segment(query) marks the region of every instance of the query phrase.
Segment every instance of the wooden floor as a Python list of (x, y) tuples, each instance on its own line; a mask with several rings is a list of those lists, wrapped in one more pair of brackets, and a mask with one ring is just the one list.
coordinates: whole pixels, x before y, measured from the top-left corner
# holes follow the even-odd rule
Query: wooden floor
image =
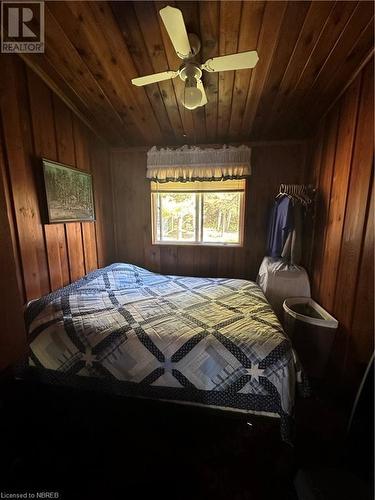
[[(195, 499), (240, 500), (297, 499), (293, 483), (298, 468), (337, 464), (341, 449), (341, 439), (344, 420), (339, 412), (329, 407), (319, 408), (314, 398), (300, 407), (296, 446), (292, 448), (280, 441), (278, 426), (273, 419), (247, 418), (178, 405), (142, 400), (129, 400), (44, 386), (23, 382), (10, 382), (3, 387), (1, 399), (0, 436), (4, 463), (1, 468), (0, 491), (58, 491), (60, 499), (95, 500), (159, 498), (175, 500)], [(326, 422), (325, 428), (321, 427), (321, 418)]]

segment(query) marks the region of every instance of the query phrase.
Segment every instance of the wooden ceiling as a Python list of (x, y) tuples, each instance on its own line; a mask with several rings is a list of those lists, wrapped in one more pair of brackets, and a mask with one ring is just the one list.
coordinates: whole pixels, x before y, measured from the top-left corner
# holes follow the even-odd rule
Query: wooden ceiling
[[(361, 65), (370, 57), (373, 50), (373, 2), (284, 1), (119, 2), (97, 2), (54, 1), (46, 3), (46, 54), (26, 54), (22, 58), (93, 128), (113, 146), (160, 144), (205, 143), (261, 139), (297, 139), (309, 136), (319, 118), (329, 107)], [(134, 77), (178, 68), (181, 62), (174, 51), (157, 11), (166, 5), (174, 5), (181, 9), (189, 32), (198, 34), (203, 45), (198, 59), (203, 62), (209, 57), (256, 49), (261, 59), (255, 69), (203, 74), (209, 104), (194, 111), (186, 110), (181, 103), (182, 81), (178, 79), (136, 88), (130, 81)]]

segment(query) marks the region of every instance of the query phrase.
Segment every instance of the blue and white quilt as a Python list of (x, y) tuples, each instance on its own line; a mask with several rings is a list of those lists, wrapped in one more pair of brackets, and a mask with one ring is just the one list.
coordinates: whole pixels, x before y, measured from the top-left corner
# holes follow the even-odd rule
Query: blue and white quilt
[(281, 417), (283, 437), (287, 439), (288, 421), (292, 414), (297, 385), (302, 382), (302, 375), (290, 342), (259, 287), (255, 283), (240, 279), (169, 276), (154, 273), (133, 265), (118, 263), (93, 272), (77, 282), (30, 303), (26, 311), (26, 319), (30, 340), (30, 362), (38, 368), (58, 373), (60, 377), (100, 379), (113, 382), (119, 392), (131, 395), (170, 400)]

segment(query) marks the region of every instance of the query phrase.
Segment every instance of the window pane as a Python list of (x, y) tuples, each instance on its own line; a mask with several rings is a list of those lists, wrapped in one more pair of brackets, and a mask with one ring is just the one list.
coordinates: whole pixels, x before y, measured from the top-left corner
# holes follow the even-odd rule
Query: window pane
[(181, 241), (190, 242), (195, 241), (196, 227), (196, 197), (195, 193), (158, 193), (159, 200), (158, 209), (159, 214), (157, 218), (158, 230), (157, 234), (161, 241)]
[(203, 193), (203, 242), (210, 243), (240, 243), (240, 227), (241, 197), (242, 193), (236, 192), (219, 192), (215, 193)]

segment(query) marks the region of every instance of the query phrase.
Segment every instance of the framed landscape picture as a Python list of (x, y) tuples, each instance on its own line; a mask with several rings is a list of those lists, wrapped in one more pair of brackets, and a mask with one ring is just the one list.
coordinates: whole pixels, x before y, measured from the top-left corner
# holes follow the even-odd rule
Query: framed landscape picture
[(92, 182), (92, 178), (91, 174), (70, 167), (47, 159), (42, 159), (43, 165), (45, 188), (49, 223), (60, 223), (86, 221), (94, 221), (95, 217)]

